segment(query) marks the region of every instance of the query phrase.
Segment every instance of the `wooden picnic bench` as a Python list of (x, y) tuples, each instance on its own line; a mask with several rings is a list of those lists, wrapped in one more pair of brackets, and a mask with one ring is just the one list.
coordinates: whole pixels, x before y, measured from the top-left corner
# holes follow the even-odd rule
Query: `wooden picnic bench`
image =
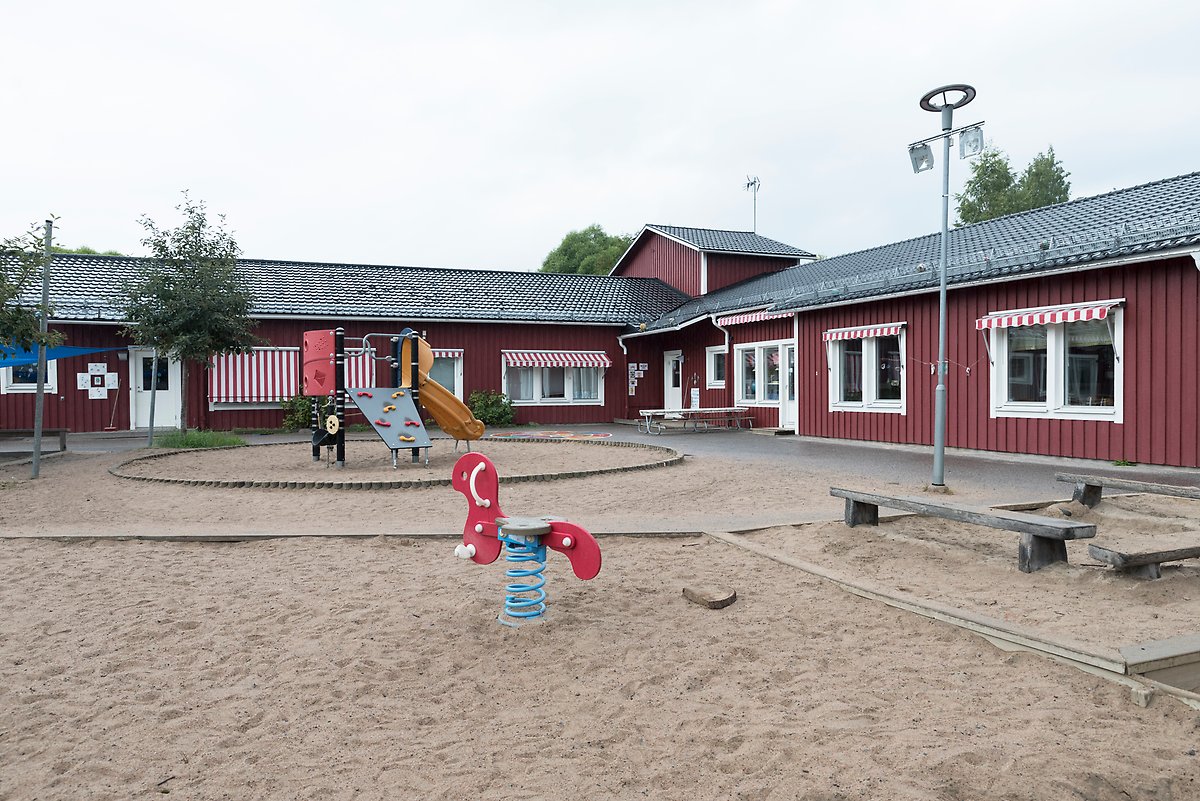
[(670, 420), (680, 421), (682, 428), (686, 429), (689, 425), (696, 431), (718, 428), (751, 428), (753, 424), (749, 407), (727, 407), (660, 409), (643, 409), (640, 413), (641, 419), (637, 426), (639, 431), (650, 434), (661, 434), (666, 428), (666, 422)]
[(1021, 533), (1018, 551), (1018, 567), (1022, 572), (1030, 573), (1057, 562), (1068, 562), (1065, 541), (1096, 536), (1096, 525), (1071, 521), (1066, 521), (1026, 513), (909, 497), (890, 496), (831, 487), (830, 495), (845, 498), (845, 524), (852, 527), (862, 524), (878, 525), (878, 510), (880, 506)]
[[(64, 428), (42, 428), (43, 438), (57, 435), (59, 443), (59, 451), (66, 451), (67, 447), (66, 440), (70, 429)], [(15, 438), (31, 438), (35, 436), (35, 429), (0, 429), (0, 438), (10, 439)]]
[(1055, 472), (1056, 481), (1076, 484), (1072, 499), (1090, 508), (1095, 506), (1101, 501), (1102, 493), (1104, 487), (1193, 499), (1200, 499), (1200, 488), (1192, 486), (1184, 486), (1137, 481), (1120, 477), (1060, 472)]

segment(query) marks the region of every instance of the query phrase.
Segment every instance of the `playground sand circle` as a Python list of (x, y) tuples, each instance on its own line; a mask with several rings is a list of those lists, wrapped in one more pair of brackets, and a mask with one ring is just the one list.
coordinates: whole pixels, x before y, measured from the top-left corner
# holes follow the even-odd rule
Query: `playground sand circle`
[[(241, 543), (3, 540), (0, 555), (0, 798), (127, 797), (167, 790), (182, 798), (508, 798), (517, 797), (758, 799), (1193, 798), (1200, 783), (1200, 714), (1166, 697), (1139, 709), (1124, 688), (1033, 655), (1001, 652), (974, 635), (853, 596), (809, 574), (702, 537), (669, 540), (604, 537), (604, 568), (593, 582), (579, 582), (555, 553), (547, 568), (551, 605), (546, 623), (514, 631), (496, 624), (505, 582), (502, 563), (482, 567), (452, 558), (452, 540), (388, 536), (355, 540), (306, 538)], [(765, 529), (749, 538), (862, 580), (1107, 647), (1126, 644), (1143, 625), (1149, 638), (1190, 633), (1200, 579), (1180, 567), (1160, 583), (1117, 580), (1072, 549), (1071, 563), (1026, 575), (1015, 570), (1016, 535), (922, 518), (904, 518), (868, 530), (829, 523)], [(0, 468), (0, 493), (2, 534), (305, 533), (461, 532), (466, 501), (449, 487), (366, 493), (191, 487), (123, 480), (106, 472), (128, 456), (69, 454), (44, 464), (42, 479), (27, 480), (24, 468)], [(838, 517), (842, 504), (827, 495), (830, 482), (886, 491), (863, 473), (817, 474), (764, 461), (698, 457), (664, 469), (503, 486), (500, 501), (507, 514), (557, 513), (597, 531), (688, 526), (715, 531), (757, 518)], [(1094, 511), (1067, 507), (1077, 517), (1096, 515), (1102, 534), (1118, 525), (1160, 536), (1196, 512), (1177, 500), (1108, 499)], [(736, 588), (737, 602), (722, 610), (705, 610), (682, 597), (689, 584)], [(962, 486), (960, 499), (988, 490)], [(1106, 624), (1120, 641), (1097, 635)]]
[[(320, 459), (314, 462), (309, 444), (282, 443), (245, 447), (172, 451), (136, 456), (112, 469), (113, 474), (125, 478), (205, 485), (315, 489), (328, 488), (389, 489), (448, 484), (453, 466), (467, 449), (456, 450), (450, 440), (436, 440), (432, 449), (418, 451), (418, 462), (413, 463), (411, 450), (401, 450), (393, 467), (391, 451), (376, 439), (347, 441), (345, 464), (337, 467), (331, 449), (320, 448)], [(502, 481), (549, 480), (668, 466), (682, 461), (682, 455), (670, 448), (626, 442), (550, 440), (483, 440), (470, 444), (473, 451), (487, 455), (496, 466)]]

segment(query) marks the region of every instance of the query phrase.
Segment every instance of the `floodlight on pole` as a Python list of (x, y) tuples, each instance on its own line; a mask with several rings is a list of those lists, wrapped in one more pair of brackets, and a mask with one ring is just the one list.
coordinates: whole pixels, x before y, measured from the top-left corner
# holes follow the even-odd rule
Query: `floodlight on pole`
[(938, 380), (935, 392), (934, 455), (931, 486), (936, 489), (944, 489), (944, 453), (945, 449), (947, 401), (946, 376), (949, 370), (946, 357), (947, 343), (947, 263), (949, 203), (949, 159), (951, 136), (960, 133), (960, 158), (967, 158), (977, 154), (983, 150), (982, 122), (973, 124), (957, 131), (953, 129), (953, 111), (971, 102), (976, 97), (976, 90), (967, 84), (951, 84), (931, 90), (921, 98), (920, 106), (923, 110), (940, 113), (942, 133), (910, 145), (909, 152), (915, 174), (931, 169), (933, 164), (930, 142), (941, 138), (943, 145), (942, 216), (941, 223), (939, 286), (939, 332), (937, 374)]

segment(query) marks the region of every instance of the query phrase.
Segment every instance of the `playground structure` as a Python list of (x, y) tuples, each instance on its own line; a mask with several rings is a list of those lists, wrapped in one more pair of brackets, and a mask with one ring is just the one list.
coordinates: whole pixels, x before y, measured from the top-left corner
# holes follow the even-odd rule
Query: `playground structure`
[[(426, 451), (425, 465), (432, 443), (420, 413), (422, 406), (445, 432), (456, 440), (469, 442), (481, 438), (485, 427), (457, 397), (428, 376), (434, 361), (432, 350), (416, 331), (407, 328), (398, 334), (374, 333), (351, 339), (353, 347), (348, 349), (344, 329), (305, 331), (302, 346), (302, 392), (305, 396), (323, 399), (324, 403), (314, 401), (311, 420), (313, 461), (321, 461), (321, 446), (336, 452), (335, 467), (345, 466), (345, 439), (347, 402), (353, 403), (392, 452), (393, 468), (397, 467), (399, 450), (410, 449), (413, 463), (419, 463), (421, 449)], [(347, 358), (364, 355), (390, 364), (393, 383), (392, 387), (347, 387), (346, 368)], [(386, 356), (374, 355), (379, 351), (371, 343), (372, 338), (387, 339)]]
[(494, 563), (503, 547), (506, 561), (512, 565), (505, 573), (511, 581), (506, 587), (504, 608), (497, 621), (511, 627), (538, 621), (546, 611), (547, 601), (544, 575), (547, 548), (563, 553), (567, 557), (576, 576), (584, 581), (594, 578), (601, 568), (601, 552), (595, 539), (588, 531), (573, 523), (549, 516), (535, 517), (506, 517), (499, 507), (499, 475), (494, 465), (487, 457), (477, 453), (466, 453), (458, 460), (453, 470), (452, 486), (468, 499), (468, 512), (461, 543), (455, 549), (455, 555), (482, 565)]

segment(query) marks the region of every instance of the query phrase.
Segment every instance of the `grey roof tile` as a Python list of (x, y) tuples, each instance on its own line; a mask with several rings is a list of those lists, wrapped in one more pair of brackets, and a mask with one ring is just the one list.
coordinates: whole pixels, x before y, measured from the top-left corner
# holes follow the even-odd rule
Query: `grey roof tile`
[[(1117, 257), (1200, 245), (1200, 172), (1016, 214), (951, 230), (948, 236), (947, 281), (949, 285), (1001, 279)], [(799, 265), (786, 270), (754, 278), (687, 302), (646, 326), (646, 330), (668, 329), (707, 314), (762, 308), (783, 311), (937, 288), (941, 238), (939, 233)]]
[(660, 232), (688, 243), (703, 251), (713, 252), (806, 258), (814, 258), (816, 254), (758, 235), (753, 232), (693, 228), (655, 224), (647, 225), (646, 229)]
[[(253, 295), (252, 314), (263, 315), (376, 318), (407, 320), (454, 320), (564, 322), (629, 325), (655, 319), (689, 297), (657, 279), (543, 273), (293, 262), (241, 259), (238, 265), (244, 270)], [(57, 319), (88, 320), (117, 320), (121, 287), (147, 259), (65, 254), (54, 256), (51, 278), (51, 300)], [(40, 287), (28, 287), (20, 302), (30, 305), (40, 302)]]

